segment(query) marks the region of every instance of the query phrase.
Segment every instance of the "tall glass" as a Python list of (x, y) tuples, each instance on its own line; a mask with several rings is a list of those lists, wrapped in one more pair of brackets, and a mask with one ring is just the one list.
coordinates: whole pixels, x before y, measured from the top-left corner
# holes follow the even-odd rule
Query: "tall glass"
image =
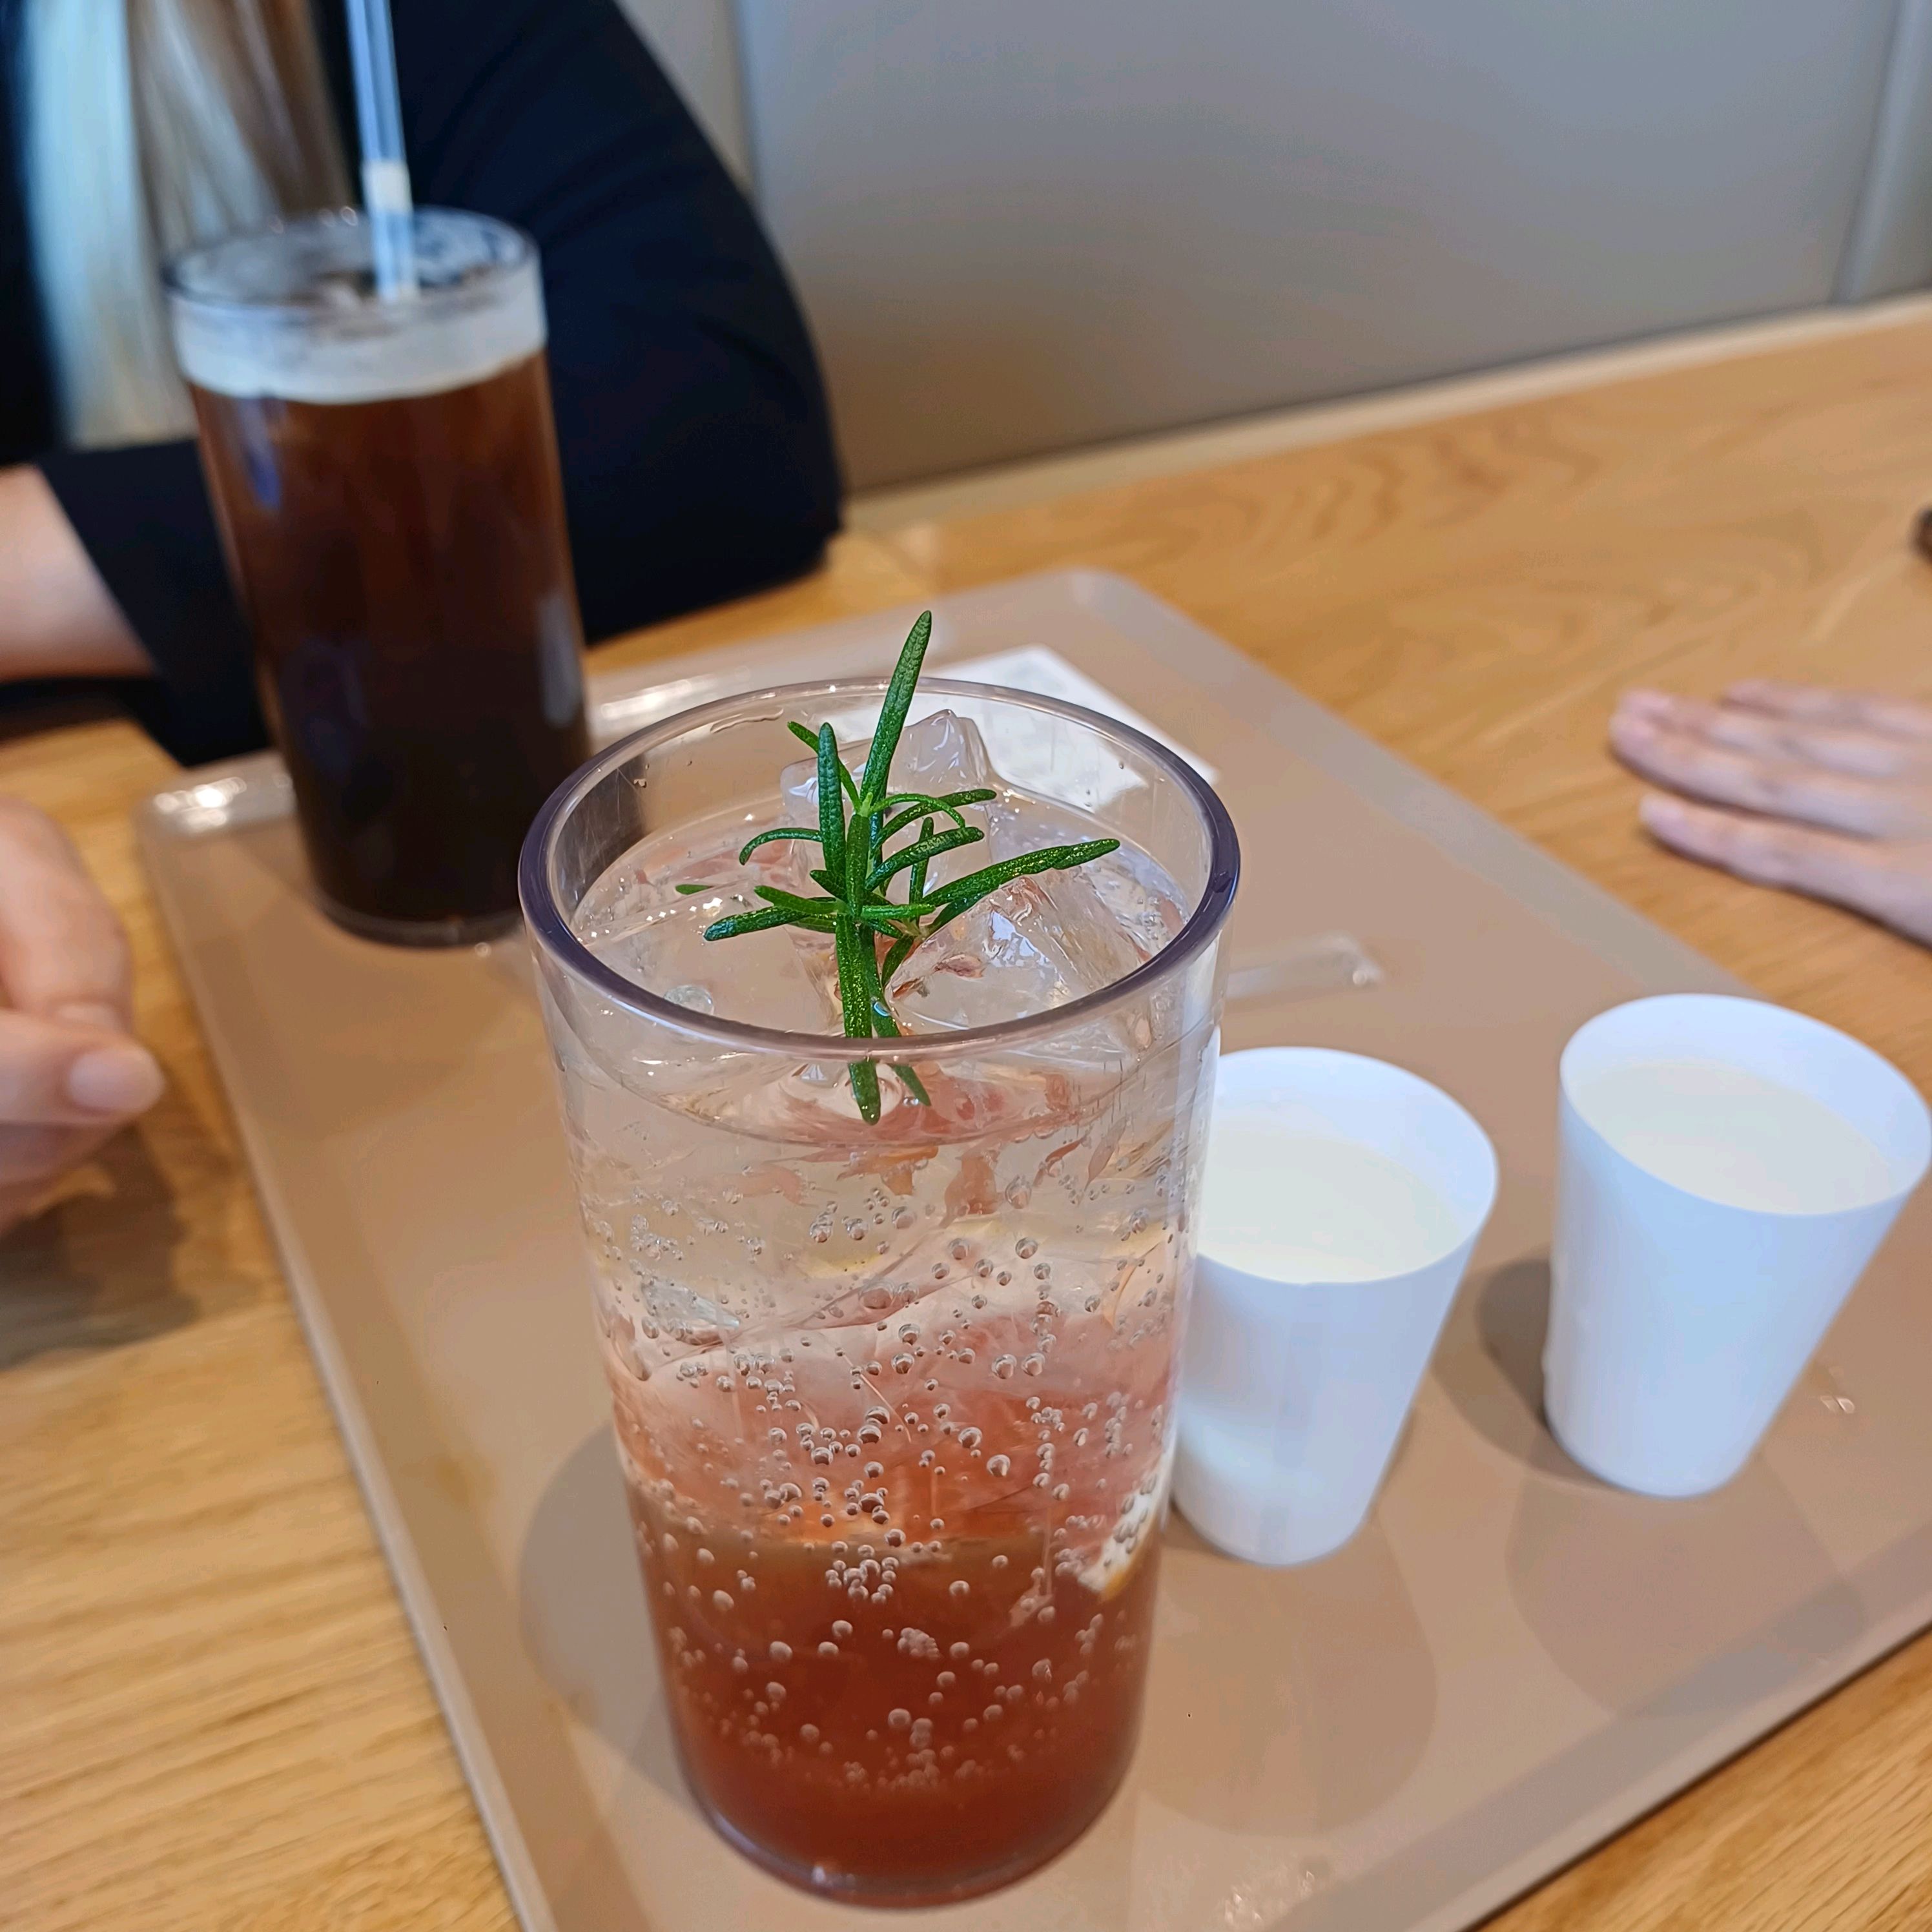
[[(1142, 1703), (1174, 1425), (1172, 1396), (1218, 1032), (1218, 944), (1238, 864), (1226, 810), (1188, 766), (1136, 732), (1054, 700), (928, 680), (915, 710), (969, 715), (998, 767), (1034, 773), (1036, 802), (1118, 837), (1176, 888), (1169, 925), (1118, 984), (1034, 1016), (883, 1043), (717, 1018), (701, 986), (640, 986), (606, 964), (583, 909), (683, 877), (647, 857), (679, 847), (681, 827), (725, 824), (738, 839), (772, 818), (788, 720), (876, 717), (884, 682), (796, 688), (712, 704), (647, 729), (601, 755), (551, 799), (526, 844), (521, 879), (594, 1272), (604, 1364), (670, 1717), (693, 1792), (728, 1838), (783, 1877), (854, 1901), (911, 1904), (963, 1897), (1019, 1876), (1070, 1843), (1105, 1804), (1130, 1758)], [(885, 1112), (868, 1126), (852, 1100), (846, 1069), (860, 1058), (881, 1061)], [(819, 943), (784, 932), (714, 944), (716, 974), (759, 972), (752, 945)], [(886, 1068), (910, 1063), (929, 1105)]]
[(416, 217), (421, 293), (385, 302), (373, 292), (368, 226), (351, 214), (322, 214), (202, 248), (172, 264), (169, 278), (176, 346), (196, 412), (202, 458), (235, 583), (254, 634), (263, 704), (291, 776), (312, 874), (326, 909), (365, 936), (407, 944), (452, 944), (485, 935), (514, 920), (516, 854), (542, 800), (586, 754), (578, 616), (547, 378), (544, 315), (535, 244), (516, 230), (478, 214), (426, 209)]

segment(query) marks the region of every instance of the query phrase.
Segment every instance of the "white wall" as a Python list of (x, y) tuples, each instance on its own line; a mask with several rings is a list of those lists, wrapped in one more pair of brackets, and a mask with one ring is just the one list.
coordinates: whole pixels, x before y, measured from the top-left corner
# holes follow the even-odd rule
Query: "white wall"
[(852, 480), (877, 484), (1688, 327), (1920, 286), (1932, 274), (1932, 0), (620, 0), (760, 208), (800, 289), (822, 349)]
[(1890, 56), (1898, 0), (740, 0), (738, 32), (763, 214), (798, 284), (822, 349), (850, 478), (860, 488), (1831, 300), (1860, 204)]

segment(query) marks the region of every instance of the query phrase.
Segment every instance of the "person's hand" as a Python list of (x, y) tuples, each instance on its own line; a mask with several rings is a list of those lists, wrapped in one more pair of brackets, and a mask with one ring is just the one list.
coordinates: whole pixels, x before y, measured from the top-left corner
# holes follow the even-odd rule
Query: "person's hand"
[(1678, 796), (1646, 794), (1640, 808), (1642, 824), (1665, 846), (1757, 883), (1796, 890), (1856, 910), (1923, 944), (1932, 944), (1932, 708), (1890, 697), (1755, 681), (1732, 686), (1715, 704), (1642, 689), (1625, 694), (1611, 722), (1610, 744), (1624, 764)]
[(0, 798), (0, 1228), (32, 1212), (56, 1179), (159, 1096), (164, 1079), (154, 1058), (131, 1036), (130, 965), (126, 942), (115, 916), (60, 829), (44, 814), (16, 800)]

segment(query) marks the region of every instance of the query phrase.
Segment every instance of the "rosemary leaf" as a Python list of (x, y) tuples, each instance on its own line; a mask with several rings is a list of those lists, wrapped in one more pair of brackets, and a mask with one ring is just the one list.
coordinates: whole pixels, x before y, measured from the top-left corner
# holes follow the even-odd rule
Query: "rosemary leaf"
[[(915, 902), (922, 900), (926, 894), (928, 860), (928, 856), (918, 856), (913, 867), (908, 888), (908, 900)], [(929, 816), (922, 822), (921, 842), (932, 839), (934, 820)]]
[(1106, 838), (1048, 848), (1010, 859), (948, 882), (932, 891), (932, 898), (953, 909), (949, 916), (964, 910), (1000, 886), (1021, 876), (1074, 868), (1118, 850), (1119, 840)]
[(836, 776), (844, 770), (838, 759), (836, 736), (830, 722), (821, 724), (816, 741), (820, 841), (826, 869), (836, 877), (845, 868), (844, 818), (840, 789)]
[[(787, 728), (816, 754), (818, 741), (816, 734), (800, 722), (792, 721)], [(857, 795), (856, 784), (842, 764), (838, 772), (841, 790), (856, 803)]]
[(704, 929), (702, 937), (706, 940), (718, 940), (798, 922), (793, 914), (776, 908), (729, 916), (712, 922)]
[[(822, 832), (804, 827), (788, 826), (767, 830), (755, 836), (742, 848), (738, 855), (740, 864), (746, 863), (752, 852), (771, 842), (789, 840), (822, 841)], [(680, 892), (706, 890), (709, 887), (680, 886)]]
[(896, 804), (908, 803), (908, 808), (892, 816), (881, 830), (882, 842), (927, 814), (942, 812), (963, 829), (965, 822), (959, 806), (988, 801), (998, 796), (998, 791), (989, 788), (978, 788), (936, 796), (914, 794), (894, 794), (881, 802), (888, 809)]
[[(928, 836), (924, 833), (918, 842), (881, 860), (867, 878), (868, 887), (876, 890), (900, 871), (910, 868), (922, 868), (932, 859), (970, 844), (982, 842), (985, 834), (976, 828), (968, 828)], [(916, 883), (911, 890), (915, 898), (924, 896)]]
[(929, 610), (916, 619), (900, 654), (886, 692), (860, 787), (860, 808), (884, 801), (888, 791), (890, 767), (905, 724), (931, 637), (933, 617)]
[[(835, 947), (844, 1029), (848, 1038), (869, 1039), (873, 1033), (872, 1004), (862, 956), (870, 952), (873, 941), (851, 919), (841, 914), (834, 926)], [(869, 1061), (856, 1061), (848, 1064), (848, 1076), (860, 1112), (868, 1124), (876, 1124), (881, 1115), (881, 1102), (877, 1067)]]
[[(859, 962), (868, 1006), (870, 1021), (877, 1036), (898, 1038), (902, 1034), (884, 996), (875, 950), (862, 939), (859, 952)], [(930, 1096), (919, 1076), (909, 1065), (892, 1063), (913, 1104), (931, 1106)]]

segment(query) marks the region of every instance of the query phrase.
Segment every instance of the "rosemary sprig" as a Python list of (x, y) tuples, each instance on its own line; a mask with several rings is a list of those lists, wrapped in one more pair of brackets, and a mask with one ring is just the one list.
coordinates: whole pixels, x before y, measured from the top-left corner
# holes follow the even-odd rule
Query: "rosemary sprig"
[[(717, 920), (704, 932), (708, 941), (791, 925), (832, 936), (844, 1035), (856, 1039), (902, 1037), (884, 991), (893, 974), (922, 940), (1014, 878), (1072, 868), (1116, 850), (1119, 841), (1108, 838), (1047, 848), (991, 865), (934, 886), (928, 880), (933, 861), (983, 841), (984, 832), (967, 823), (962, 808), (995, 798), (993, 789), (968, 789), (938, 796), (891, 789), (890, 767), (909, 713), (932, 633), (929, 610), (915, 620), (896, 664), (862, 772), (856, 778), (842, 760), (832, 725), (822, 723), (816, 734), (796, 722), (788, 729), (814, 750), (818, 766), (818, 826), (780, 826), (755, 835), (739, 853), (741, 865), (760, 846), (784, 839), (817, 843), (821, 862), (809, 874), (825, 896), (814, 898), (763, 886), (754, 890), (766, 908)], [(848, 1065), (851, 1087), (862, 1118), (876, 1124), (882, 1112), (878, 1066), (868, 1060)], [(930, 1105), (925, 1085), (910, 1065), (892, 1064), (913, 1104)], [(902, 874), (906, 876), (906, 898), (895, 901), (887, 890)], [(916, 836), (894, 851), (887, 842), (916, 826)]]

